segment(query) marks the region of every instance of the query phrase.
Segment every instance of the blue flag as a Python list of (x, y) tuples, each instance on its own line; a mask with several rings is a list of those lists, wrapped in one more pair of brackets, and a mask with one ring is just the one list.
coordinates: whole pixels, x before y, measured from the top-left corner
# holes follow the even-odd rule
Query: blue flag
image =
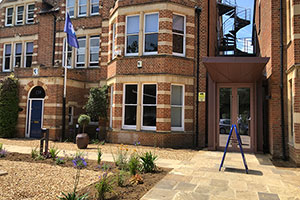
[(79, 47), (76, 35), (72, 24), (68, 13), (67, 12), (67, 16), (65, 21), (64, 32), (68, 33), (67, 34), (67, 41), (69, 45), (75, 47), (75, 48), (79, 48)]

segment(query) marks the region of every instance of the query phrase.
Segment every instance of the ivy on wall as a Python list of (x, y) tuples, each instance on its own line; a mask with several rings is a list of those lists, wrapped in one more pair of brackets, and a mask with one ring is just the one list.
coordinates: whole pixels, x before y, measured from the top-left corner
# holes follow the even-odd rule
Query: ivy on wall
[(9, 138), (14, 137), (16, 132), (16, 128), (18, 119), (19, 106), (18, 85), (18, 81), (13, 74), (12, 75), (5, 77), (3, 81), (1, 82), (0, 83), (0, 137)]

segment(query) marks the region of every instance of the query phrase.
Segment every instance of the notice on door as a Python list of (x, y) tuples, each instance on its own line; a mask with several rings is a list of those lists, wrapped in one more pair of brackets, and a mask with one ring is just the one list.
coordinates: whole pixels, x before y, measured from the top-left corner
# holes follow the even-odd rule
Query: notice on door
[(198, 96), (199, 94), (199, 99), (198, 97), (199, 101), (200, 102), (205, 102), (205, 92), (199, 92)]

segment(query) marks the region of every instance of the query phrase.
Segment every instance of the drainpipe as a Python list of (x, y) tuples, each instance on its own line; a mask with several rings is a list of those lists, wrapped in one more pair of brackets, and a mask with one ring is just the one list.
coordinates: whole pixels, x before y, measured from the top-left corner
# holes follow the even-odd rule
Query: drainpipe
[(57, 18), (55, 14), (53, 12), (52, 14), (54, 18), (53, 25), (53, 45), (52, 60), (52, 66), (56, 65), (55, 64), (55, 49), (56, 35), (56, 22)]
[[(206, 72), (206, 85), (205, 106), (205, 147), (208, 147), (208, 72)], [(210, 1), (208, 1), (208, 23), (207, 25), (208, 29), (207, 46), (207, 55), (209, 58), (210, 54)]]
[(285, 139), (285, 129), (284, 112), (284, 102), (283, 89), (284, 91), (283, 84), (283, 52), (284, 48), (283, 43), (283, 2), (284, 1), (280, 0), (280, 94), (281, 100), (281, 120), (282, 138), (282, 144), (283, 160), (284, 160), (288, 159), (286, 158)]
[(199, 87), (199, 77), (200, 71), (199, 67), (200, 65), (200, 34), (200, 18), (201, 8), (200, 8), (196, 6), (195, 8), (195, 12), (197, 17), (197, 64), (196, 62), (197, 71), (196, 76), (197, 74), (196, 82), (197, 80), (196, 87), (196, 123), (195, 140), (195, 145), (196, 149), (198, 147), (199, 123)]

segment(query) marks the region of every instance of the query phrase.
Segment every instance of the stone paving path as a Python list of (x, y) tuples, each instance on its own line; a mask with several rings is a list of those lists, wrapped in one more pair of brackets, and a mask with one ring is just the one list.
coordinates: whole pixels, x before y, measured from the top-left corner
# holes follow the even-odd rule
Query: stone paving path
[(218, 171), (219, 166), (223, 153), (219, 152), (199, 151), (190, 162), (182, 162), (142, 198), (142, 200), (220, 200), (224, 199), (229, 200), (234, 199), (245, 200), (249, 199), (254, 200), (300, 200), (300, 169), (287, 169), (275, 167), (266, 155), (260, 155), (246, 154), (246, 157), (249, 169), (249, 174), (245, 174), (244, 167), (242, 161), (241, 154), (237, 153), (228, 153), (222, 171)]
[[(190, 161), (184, 161), (165, 159), (158, 159), (157, 164), (160, 167), (164, 167), (173, 168), (173, 170), (143, 197), (142, 200), (226, 200), (230, 200), (234, 199), (243, 200), (251, 199), (266, 200), (300, 200), (300, 168), (280, 168), (274, 166), (267, 155), (260, 155), (246, 154), (246, 158), (249, 169), (249, 174), (245, 174), (245, 171), (240, 153), (228, 153), (222, 171), (218, 171), (223, 152), (199, 151), (195, 155)], [(30, 153), (32, 148), (23, 146), (5, 145), (6, 149), (11, 152)], [(103, 161), (113, 161), (111, 154), (103, 154)], [(94, 152), (88, 152), (88, 159), (97, 159), (97, 154)], [(76, 151), (66, 151), (69, 154)]]

